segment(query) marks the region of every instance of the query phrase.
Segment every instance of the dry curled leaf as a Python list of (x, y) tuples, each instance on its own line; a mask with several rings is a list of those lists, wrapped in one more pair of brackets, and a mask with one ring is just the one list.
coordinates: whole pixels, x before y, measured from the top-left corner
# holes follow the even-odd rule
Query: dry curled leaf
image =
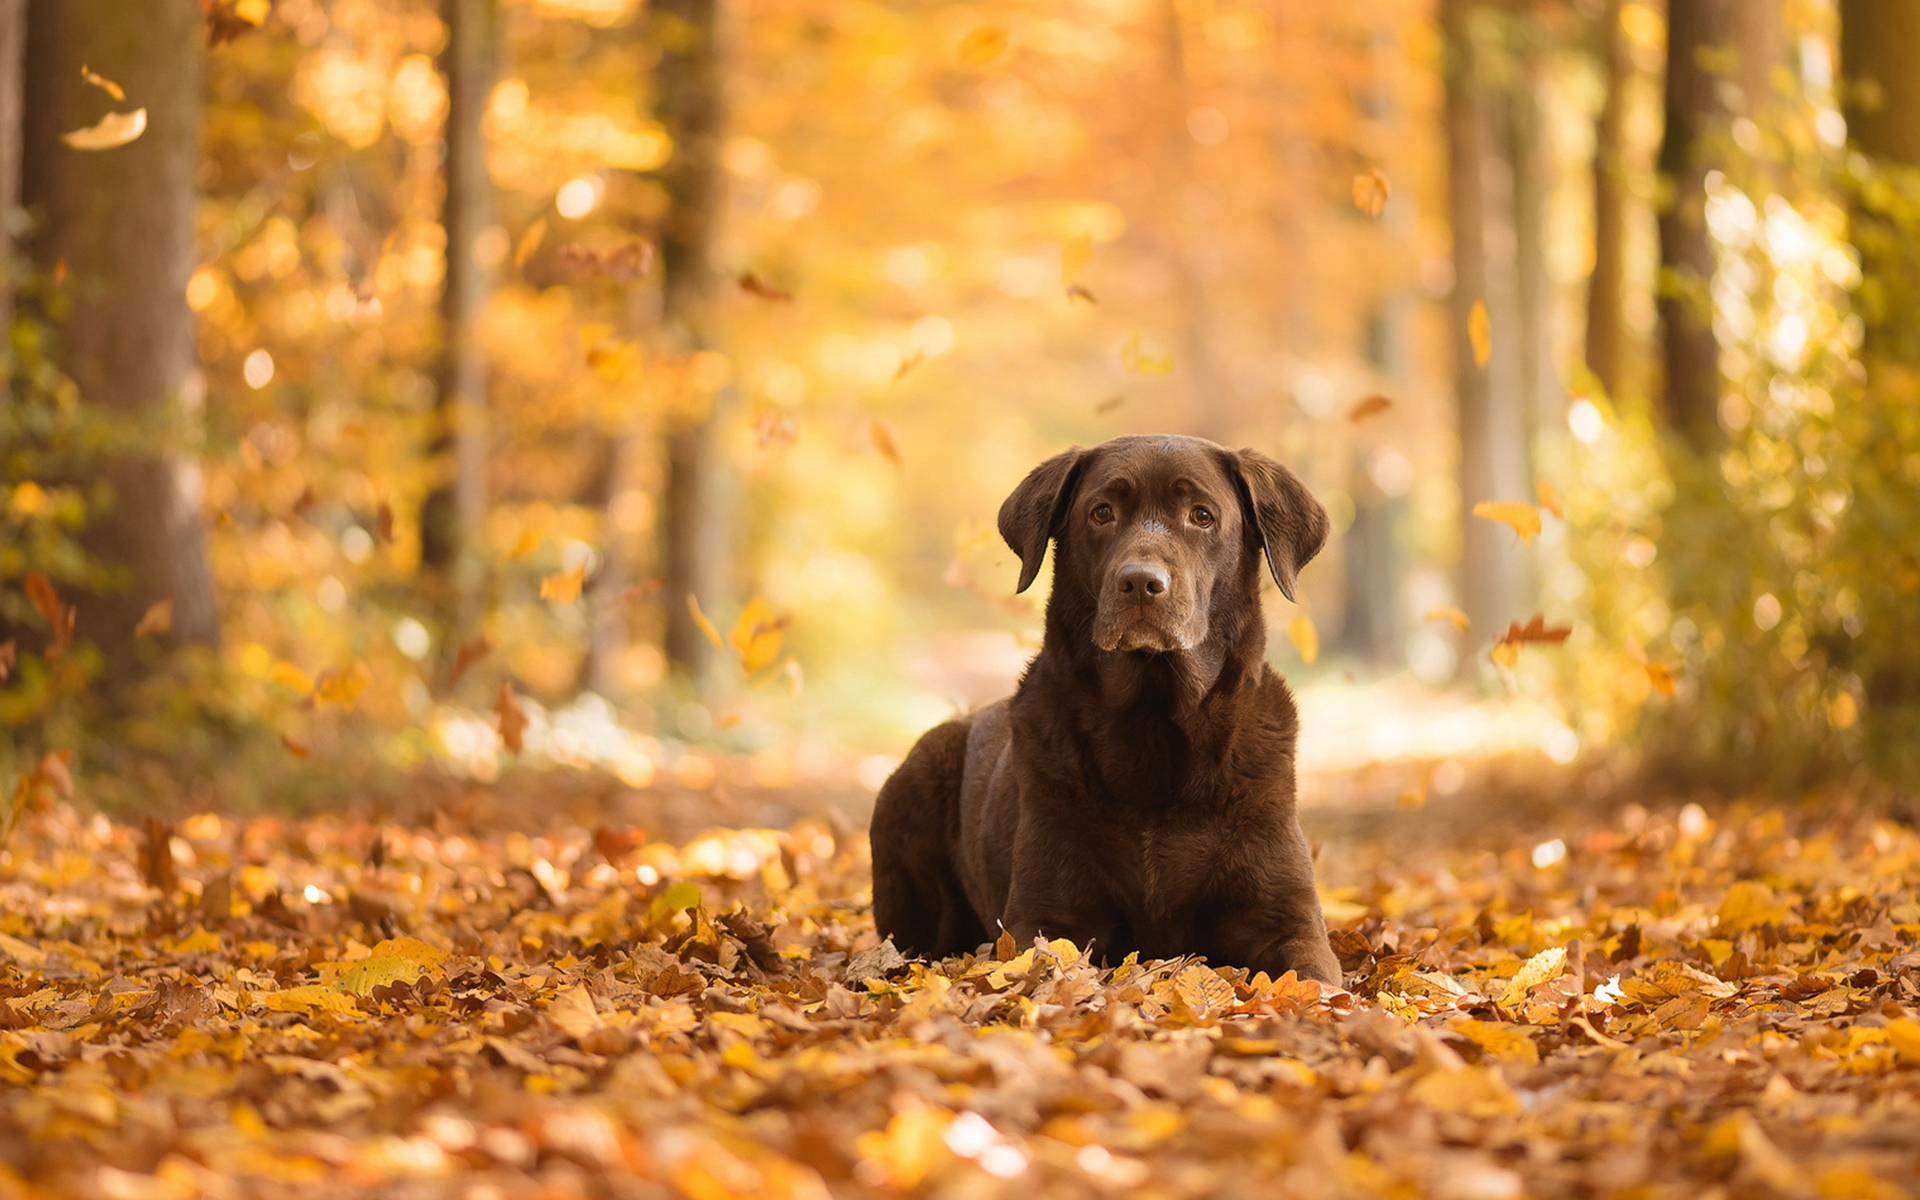
[(1384, 210), (1391, 194), (1391, 185), (1384, 173), (1377, 167), (1371, 167), (1365, 172), (1355, 175), (1352, 188), (1354, 207), (1368, 217), (1379, 217)]
[(148, 122), (147, 108), (142, 107), (129, 112), (109, 114), (92, 126), (62, 134), (60, 139), (71, 148), (83, 151), (104, 151), (124, 146), (136, 140), (145, 132)]

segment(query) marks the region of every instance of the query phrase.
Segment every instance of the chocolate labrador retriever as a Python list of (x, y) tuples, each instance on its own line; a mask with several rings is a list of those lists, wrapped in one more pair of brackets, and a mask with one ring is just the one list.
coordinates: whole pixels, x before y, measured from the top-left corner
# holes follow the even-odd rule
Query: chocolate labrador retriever
[(1088, 943), (1111, 962), (1133, 950), (1153, 959), (1200, 953), (1212, 962), (1340, 984), (1315, 888), (1311, 857), (1295, 814), (1296, 710), (1288, 688), (1267, 663), (1259, 590), (1262, 557), (1283, 594), (1293, 599), (1296, 572), (1321, 549), (1329, 527), (1324, 509), (1289, 470), (1264, 455), (1187, 437), (1141, 435), (1056, 455), (1030, 473), (999, 510), (999, 531), (1022, 561), (1018, 591), (1033, 583), (1051, 539), (1057, 553), (1042, 645), (1012, 697), (935, 728), (923, 736), (878, 794), (871, 826), (876, 924), (904, 950), (933, 957), (972, 951), (1005, 928), (1024, 944), (1038, 934)]

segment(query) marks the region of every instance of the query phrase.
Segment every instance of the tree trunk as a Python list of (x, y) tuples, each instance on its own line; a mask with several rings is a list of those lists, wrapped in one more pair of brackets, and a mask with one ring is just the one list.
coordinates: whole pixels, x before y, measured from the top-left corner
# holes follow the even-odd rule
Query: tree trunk
[(1658, 301), (1666, 369), (1666, 413), (1668, 421), (1696, 450), (1707, 451), (1721, 440), (1718, 410), (1720, 388), (1719, 349), (1711, 324), (1710, 288), (1714, 258), (1704, 217), (1705, 179), (1711, 165), (1707, 146), (1727, 117), (1717, 79), (1705, 59), (1709, 51), (1727, 46), (1733, 30), (1732, 0), (1670, 0), (1664, 131), (1659, 168), (1673, 195), (1658, 217), (1662, 272)]
[(1553, 286), (1548, 264), (1548, 216), (1552, 168), (1546, 116), (1540, 102), (1543, 63), (1537, 53), (1522, 50), (1509, 95), (1509, 158), (1511, 171), (1519, 370), (1530, 479), (1532, 445), (1539, 432), (1564, 420), (1564, 392), (1553, 362)]
[[(662, 320), (667, 338), (688, 352), (716, 345), (718, 335), (712, 252), (723, 196), (719, 157), (727, 118), (717, 0), (659, 0), (652, 8), (662, 50), (656, 70), (656, 115), (674, 143), (674, 157), (661, 176), (670, 201), (659, 232), (663, 275)], [(729, 406), (725, 392), (714, 395), (706, 411), (678, 418), (668, 429), (662, 519), (665, 622), (664, 650), (671, 668), (694, 686), (703, 686), (711, 669), (712, 649), (687, 608), (690, 596), (710, 611), (726, 602), (730, 517), (719, 436)]]
[[(111, 506), (95, 515), (84, 536), (90, 551), (120, 574), (122, 585), (80, 598), (77, 632), (102, 648), (110, 685), (128, 682), (138, 661), (132, 630), (152, 603), (172, 601), (171, 640), (214, 642), (219, 630), (200, 511), (201, 482), (194, 456), (204, 388), (194, 367), (192, 318), (184, 294), (195, 259), (193, 242), (201, 111), (202, 25), (197, 0), (30, 0), (28, 28), (24, 197), (42, 221), (32, 249), (44, 267), (65, 262), (71, 303), (59, 336), (58, 360), (87, 402), (113, 411), (139, 433), (130, 448), (106, 458), (99, 474), (114, 495)], [(95, 124), (107, 111), (145, 107), (149, 125), (137, 141), (108, 151), (86, 152), (62, 144), (60, 133)], [(122, 84), (129, 99), (116, 104), (80, 76), (84, 65)]]
[(485, 580), (483, 541), (486, 512), (488, 443), (487, 365), (479, 325), (491, 286), (489, 271), (476, 259), (475, 247), (491, 220), (491, 184), (481, 123), (492, 88), (498, 39), (498, 0), (443, 0), (449, 36), (440, 61), (448, 86), (443, 224), (447, 235), (442, 305), (442, 337), (430, 461), (433, 484), (421, 510), (421, 557), (449, 644), (468, 635), (485, 614)]
[(0, 0), (0, 410), (8, 403), (12, 369), (11, 331), (14, 308), (14, 284), (12, 222), (20, 197), (20, 171), (23, 130), (22, 98), (26, 25), (26, 0)]
[[(1920, 72), (1913, 68), (1920, 51), (1920, 6), (1903, 0), (1841, 0), (1841, 57), (1847, 126), (1853, 144), (1872, 160), (1897, 167), (1920, 168)], [(1851, 216), (1851, 237), (1861, 256), (1864, 280), (1857, 299), (1868, 328), (1864, 349), (1870, 358), (1912, 364), (1920, 361), (1920, 321), (1913, 316), (1920, 297), (1920, 250), (1897, 223), (1856, 201)]]
[(1627, 338), (1625, 313), (1627, 180), (1626, 167), (1626, 88), (1631, 75), (1631, 62), (1622, 16), (1625, 0), (1606, 0), (1601, 23), (1606, 92), (1595, 130), (1596, 143), (1593, 176), (1594, 263), (1589, 283), (1585, 350), (1586, 364), (1608, 398), (1618, 398), (1624, 383)]
[[(1524, 551), (1505, 527), (1470, 514), (1480, 501), (1523, 500), (1530, 498), (1524, 409), (1521, 404), (1514, 270), (1515, 235), (1508, 219), (1512, 179), (1492, 128), (1496, 109), (1482, 87), (1472, 26), (1472, 0), (1442, 0), (1440, 16), (1446, 54), (1444, 115), (1449, 157), (1449, 192), (1455, 277), (1451, 308), (1459, 429), (1462, 550), (1460, 581), (1461, 608), (1469, 615), (1472, 638), (1481, 644), (1497, 636), (1511, 620), (1523, 620), (1528, 566)], [(1491, 352), (1484, 367), (1476, 359), (1472, 328), (1481, 305), (1492, 331)], [(1471, 674), (1479, 665), (1470, 658), (1461, 668)]]
[(1161, 127), (1161, 164), (1164, 235), (1167, 239), (1167, 268), (1173, 280), (1177, 337), (1175, 365), (1184, 394), (1182, 399), (1194, 433), (1224, 443), (1235, 437), (1234, 412), (1222, 384), (1213, 335), (1214, 321), (1207, 285), (1207, 248), (1202, 232), (1211, 221), (1207, 213), (1191, 211), (1204, 195), (1188, 187), (1197, 177), (1193, 140), (1187, 124), (1191, 105), (1181, 12), (1176, 0), (1163, 0), (1160, 5), (1161, 45), (1167, 104)]

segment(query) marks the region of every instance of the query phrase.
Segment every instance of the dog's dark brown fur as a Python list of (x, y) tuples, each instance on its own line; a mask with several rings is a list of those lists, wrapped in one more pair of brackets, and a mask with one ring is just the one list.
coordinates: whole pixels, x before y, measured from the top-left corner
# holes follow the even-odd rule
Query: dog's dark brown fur
[(871, 826), (877, 927), (908, 952), (938, 956), (974, 950), (1004, 927), (1025, 944), (1038, 934), (1089, 943), (1110, 962), (1133, 950), (1156, 959), (1200, 952), (1216, 962), (1340, 983), (1315, 890), (1311, 858), (1294, 813), (1297, 713), (1287, 686), (1267, 665), (1259, 592), (1262, 553), (1283, 593), (1292, 598), (1296, 571), (1321, 548), (1328, 528), (1325, 512), (1290, 471), (1262, 455), (1183, 437), (1128, 437), (1056, 456), (1035, 469), (1001, 507), (999, 530), (1022, 561), (1020, 591), (1032, 584), (1051, 539), (1057, 555), (1042, 647), (1013, 696), (925, 734), (879, 793)]

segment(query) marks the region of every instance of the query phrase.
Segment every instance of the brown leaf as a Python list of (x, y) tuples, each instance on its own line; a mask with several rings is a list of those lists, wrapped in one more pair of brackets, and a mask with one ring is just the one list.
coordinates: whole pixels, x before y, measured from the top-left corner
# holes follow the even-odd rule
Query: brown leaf
[(876, 418), (869, 422), (868, 431), (870, 439), (875, 448), (897, 468), (903, 467), (903, 462), (897, 442), (889, 423)]
[(0, 682), (4, 682), (10, 677), (17, 659), (17, 640), (9, 639), (4, 642), (0, 642)]
[(467, 671), (490, 652), (492, 646), (484, 635), (463, 643), (457, 648), (454, 660), (449, 672), (448, 688), (456, 686)]
[(508, 750), (516, 754), (522, 751), (524, 744), (523, 737), (528, 720), (510, 683), (503, 681), (500, 686), (495, 708), (500, 737)]
[(393, 544), (395, 528), (395, 519), (393, 510), (389, 502), (383, 501), (378, 506), (376, 517), (376, 535), (381, 542), (388, 544)]
[(791, 301), (793, 297), (791, 292), (773, 286), (753, 272), (745, 272), (739, 276), (737, 282), (740, 289), (763, 300), (782, 303)]
[(161, 635), (171, 631), (173, 616), (173, 603), (171, 599), (165, 599), (156, 602), (149, 606), (134, 628), (133, 635), (136, 638)]
[(1347, 419), (1353, 423), (1358, 423), (1384, 412), (1392, 406), (1392, 400), (1385, 395), (1369, 395), (1352, 406), (1347, 415)]

